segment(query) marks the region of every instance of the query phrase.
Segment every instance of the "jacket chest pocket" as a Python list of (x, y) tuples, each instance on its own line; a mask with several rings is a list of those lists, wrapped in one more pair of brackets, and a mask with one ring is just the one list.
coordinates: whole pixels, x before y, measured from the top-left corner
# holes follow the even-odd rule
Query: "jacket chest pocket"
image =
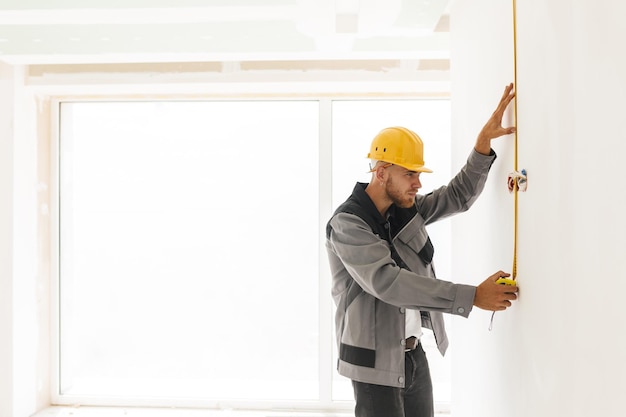
[(434, 248), (424, 226), (410, 223), (394, 238), (394, 246), (399, 255), (411, 270), (415, 272), (422, 270), (431, 264), (434, 254)]

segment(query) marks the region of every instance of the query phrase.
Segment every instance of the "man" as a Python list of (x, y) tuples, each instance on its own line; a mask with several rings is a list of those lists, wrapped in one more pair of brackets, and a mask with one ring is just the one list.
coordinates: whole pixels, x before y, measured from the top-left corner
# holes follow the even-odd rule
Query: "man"
[(352, 380), (356, 403), (355, 413), (357, 417), (429, 417), (434, 415), (432, 385), (427, 361), (419, 340), (423, 327), (433, 329), (440, 354), (445, 354), (448, 342), (444, 327), (442, 312), (468, 317), (473, 306), (490, 311), (504, 310), (517, 298), (517, 286), (497, 285), (496, 279), (511, 275), (499, 270), (476, 287), (436, 279), (432, 261), (434, 250), (425, 228), (428, 224), (468, 209), (482, 191), (490, 168), (496, 157), (491, 147), (491, 140), (514, 132), (514, 127), (501, 127), (504, 112), (515, 95), (511, 84), (506, 87), (498, 106), (479, 134), (466, 164), (449, 184), (426, 195), (417, 194), (421, 187), (420, 173), (432, 171), (424, 166), (422, 141), (414, 132), (402, 127), (385, 128), (372, 141), (370, 154), (372, 178), (369, 184), (357, 183), (352, 194), (335, 212), (327, 225), (327, 248), (333, 280), (332, 294), (337, 308), (335, 321), (339, 351), (338, 372)]

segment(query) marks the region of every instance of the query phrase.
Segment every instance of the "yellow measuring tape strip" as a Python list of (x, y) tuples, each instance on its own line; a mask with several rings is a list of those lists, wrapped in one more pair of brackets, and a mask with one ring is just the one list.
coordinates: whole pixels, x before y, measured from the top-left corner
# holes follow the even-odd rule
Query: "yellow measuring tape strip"
[[(513, 10), (513, 48), (514, 70), (514, 86), (516, 93), (514, 99), (514, 124), (515, 128), (514, 137), (514, 171), (518, 172), (518, 143), (517, 112), (517, 93), (518, 89), (517, 76), (517, 32), (516, 9), (516, 0), (512, 0), (513, 2), (512, 6)], [(513, 192), (514, 192), (514, 246), (513, 257), (512, 274), (511, 278), (515, 280), (517, 276), (517, 253), (518, 231), (518, 187), (516, 182)]]
[[(514, 238), (513, 261), (512, 270), (510, 279), (501, 278), (496, 282), (500, 284), (511, 285), (515, 285), (515, 281), (517, 277), (517, 254), (518, 232), (518, 195), (520, 180), (518, 169), (518, 142), (517, 111), (517, 93), (518, 89), (517, 76), (517, 32), (516, 9), (516, 0), (512, 0), (513, 16), (513, 49), (514, 71), (514, 87), (516, 93), (514, 99), (514, 124), (515, 128), (514, 137), (514, 175), (509, 177), (509, 189), (514, 195)], [(492, 331), (495, 311), (493, 311), (490, 322), (489, 331)], [(524, 190), (526, 186), (525, 170), (522, 170), (524, 185)]]

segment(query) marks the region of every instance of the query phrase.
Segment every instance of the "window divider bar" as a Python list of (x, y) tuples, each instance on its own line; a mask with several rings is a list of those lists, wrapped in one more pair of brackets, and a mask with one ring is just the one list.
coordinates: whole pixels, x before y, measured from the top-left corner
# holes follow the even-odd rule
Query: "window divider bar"
[(332, 353), (333, 333), (332, 306), (330, 294), (331, 282), (325, 247), (325, 230), (327, 219), (331, 216), (332, 204), (332, 99), (325, 98), (319, 101), (319, 213), (319, 234), (320, 238), (319, 251), (319, 368), (319, 397), (321, 404), (332, 406), (332, 382), (333, 378)]

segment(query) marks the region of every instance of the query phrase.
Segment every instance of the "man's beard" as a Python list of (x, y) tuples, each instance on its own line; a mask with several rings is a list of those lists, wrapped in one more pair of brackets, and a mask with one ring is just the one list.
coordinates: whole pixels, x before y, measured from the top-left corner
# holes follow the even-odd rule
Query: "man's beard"
[(391, 177), (390, 176), (385, 186), (385, 191), (387, 195), (395, 205), (401, 208), (408, 208), (412, 207), (415, 203), (415, 198), (402, 191), (397, 188)]

